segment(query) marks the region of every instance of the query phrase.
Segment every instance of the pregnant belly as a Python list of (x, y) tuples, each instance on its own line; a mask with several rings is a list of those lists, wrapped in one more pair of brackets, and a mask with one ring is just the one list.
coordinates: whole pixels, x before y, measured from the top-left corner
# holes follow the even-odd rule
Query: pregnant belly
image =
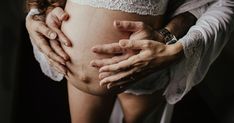
[(149, 16), (141, 16), (136, 14), (132, 14), (119, 11), (115, 11), (104, 9), (91, 7), (89, 6), (79, 5), (68, 0), (66, 5), (65, 10), (70, 16), (69, 20), (63, 23), (61, 28), (65, 35), (70, 39), (72, 43), (72, 47), (63, 47), (70, 57), (72, 61), (67, 65), (69, 70), (67, 78), (70, 83), (80, 90), (91, 94), (98, 95), (103, 95), (113, 93), (115, 93), (105, 87), (101, 87), (99, 84), (98, 69), (91, 67), (89, 64), (91, 60), (104, 58), (111, 57), (110, 55), (96, 54), (91, 51), (91, 48), (95, 45), (117, 42), (121, 39), (129, 38), (130, 32), (121, 32), (114, 28), (113, 25), (114, 20), (125, 20), (142, 21), (156, 28), (160, 28), (162, 21), (162, 16), (155, 16), (157, 17)]

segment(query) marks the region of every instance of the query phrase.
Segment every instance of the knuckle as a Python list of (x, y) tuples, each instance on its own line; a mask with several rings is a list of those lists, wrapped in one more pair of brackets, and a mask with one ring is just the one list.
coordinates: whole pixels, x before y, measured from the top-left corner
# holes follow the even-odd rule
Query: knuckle
[(42, 48), (44, 45), (45, 44), (43, 40), (45, 39), (42, 37), (38, 37), (37, 45)]
[(120, 70), (122, 68), (118, 65), (117, 65), (112, 68), (115, 70)]
[(57, 7), (55, 8), (50, 12), (53, 13), (59, 12), (59, 9), (61, 8)]
[(51, 50), (47, 52), (47, 56), (51, 58), (54, 56), (53, 51)]
[(144, 47), (147, 48), (151, 47), (152, 46), (152, 42), (148, 41), (145, 41), (144, 43)]
[(145, 26), (145, 23), (140, 21), (139, 23), (138, 21), (138, 27), (143, 28), (145, 28), (146, 24)]
[(132, 28), (133, 27), (133, 23), (126, 23), (126, 28)]
[(118, 60), (118, 58), (116, 57), (112, 57), (114, 58), (111, 58), (110, 62), (112, 62), (116, 63)]
[(151, 50), (148, 50), (148, 52), (146, 52), (146, 56), (151, 56), (155, 53)]
[(50, 41), (50, 45), (55, 47), (60, 48), (59, 46), (60, 46), (58, 42), (59, 41), (51, 40)]
[(43, 52), (42, 48), (40, 46), (38, 47), (36, 48), (41, 52)]
[(40, 22), (39, 22), (35, 24), (35, 28), (38, 32), (39, 31), (44, 27), (44, 24)]
[(44, 30), (44, 34), (48, 36), (51, 34), (51, 30), (47, 28)]

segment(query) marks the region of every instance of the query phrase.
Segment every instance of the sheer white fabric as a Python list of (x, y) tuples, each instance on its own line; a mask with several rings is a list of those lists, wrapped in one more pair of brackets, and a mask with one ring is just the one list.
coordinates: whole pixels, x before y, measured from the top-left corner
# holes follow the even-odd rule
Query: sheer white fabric
[(136, 13), (142, 15), (152, 15), (154, 16), (159, 15), (163, 15), (165, 12), (167, 8), (167, 6), (168, 0), (70, 0), (81, 5), (88, 5), (93, 7), (110, 9), (111, 10), (118, 10), (130, 13)]
[(33, 42), (34, 42), (31, 38), (31, 42), (33, 46), (33, 50), (35, 58), (39, 63), (42, 71), (45, 75), (51, 78), (52, 80), (57, 81), (61, 81), (63, 79), (64, 75), (58, 72), (54, 69), (53, 68), (49, 63), (44, 54), (40, 52), (38, 48), (37, 48)]
[(165, 93), (167, 100), (171, 105), (177, 102), (182, 99), (184, 95), (188, 93), (191, 88), (202, 81), (208, 71), (209, 67), (218, 56), (229, 39), (234, 28), (234, 0), (218, 0), (217, 2), (213, 3), (205, 13), (199, 18), (197, 22), (188, 32), (180, 41), (183, 45), (184, 49), (185, 58), (177, 64), (171, 68), (171, 78), (170, 83)]

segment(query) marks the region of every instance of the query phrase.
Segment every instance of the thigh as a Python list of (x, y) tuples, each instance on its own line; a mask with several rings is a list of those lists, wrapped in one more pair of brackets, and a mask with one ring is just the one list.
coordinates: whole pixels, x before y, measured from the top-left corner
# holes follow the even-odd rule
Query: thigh
[(70, 111), (72, 123), (108, 123), (109, 119), (115, 100), (116, 97), (112, 96), (97, 96), (91, 95), (82, 91), (78, 90), (78, 89), (68, 82), (68, 89), (69, 101)]
[[(162, 94), (163, 94), (163, 89), (152, 94), (142, 95), (136, 95), (132, 94), (124, 93), (118, 95), (118, 98), (122, 107), (124, 115), (124, 119), (125, 123), (143, 123), (147, 116), (153, 112), (158, 114), (159, 116), (154, 117), (158, 120), (157, 121), (160, 120), (162, 112), (161, 110), (162, 110), (165, 105), (165, 99)], [(152, 123), (156, 123), (156, 121), (152, 121), (154, 122)]]

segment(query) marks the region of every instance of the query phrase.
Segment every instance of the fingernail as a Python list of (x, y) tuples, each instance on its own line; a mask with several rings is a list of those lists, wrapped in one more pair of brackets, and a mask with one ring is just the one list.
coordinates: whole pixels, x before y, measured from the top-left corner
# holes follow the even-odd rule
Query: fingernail
[(50, 38), (55, 39), (57, 35), (55, 32), (53, 32), (50, 34)]
[(99, 72), (104, 72), (105, 69), (101, 68), (100, 67)]
[(115, 21), (116, 26), (120, 26), (120, 21)]
[(101, 80), (99, 84), (101, 87), (103, 84), (103, 82)]
[(62, 62), (63, 65), (66, 65), (66, 62)]
[(67, 20), (68, 17), (66, 13), (64, 13), (61, 17), (62, 19)]
[(65, 46), (69, 46), (69, 43), (67, 42), (64, 43)]
[(107, 81), (103, 79), (100, 81), (100, 86), (103, 86)]
[(107, 89), (111, 89), (112, 85), (110, 84), (108, 84), (107, 87)]
[[(67, 61), (70, 59), (69, 56), (64, 56), (64, 59)], [(65, 61), (65, 63), (66, 63), (66, 62)]]
[(91, 48), (93, 52), (97, 52), (97, 48), (95, 47), (93, 47)]
[(101, 73), (99, 76), (99, 80), (100, 78), (102, 80), (104, 77)]
[(122, 40), (119, 42), (120, 46), (124, 47), (128, 46), (127, 45), (126, 41)]

